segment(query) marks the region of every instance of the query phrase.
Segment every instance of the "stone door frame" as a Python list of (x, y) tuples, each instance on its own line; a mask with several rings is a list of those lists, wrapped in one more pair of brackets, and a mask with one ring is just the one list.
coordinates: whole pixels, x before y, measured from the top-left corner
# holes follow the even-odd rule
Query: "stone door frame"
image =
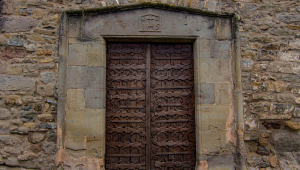
[[(244, 165), (244, 151), (243, 136), (244, 132), (243, 109), (240, 60), (239, 41), (236, 22), (237, 18), (235, 14), (226, 14), (210, 12), (182, 7), (175, 7), (163, 4), (147, 3), (115, 7), (114, 6), (101, 9), (73, 10), (66, 11), (61, 19), (59, 50), (58, 109), (57, 124), (57, 131), (58, 139), (57, 146), (59, 150), (56, 157), (56, 165), (62, 164), (75, 167), (80, 165), (84, 165), (90, 169), (95, 169), (104, 168), (105, 150), (105, 105), (106, 85), (105, 81), (106, 77), (106, 44), (108, 41), (121, 42), (193, 42), (194, 56), (195, 107), (196, 135), (196, 168), (207, 165), (206, 155), (211, 152), (206, 150), (211, 146), (205, 148), (203, 138), (207, 138), (202, 123), (209, 119), (205, 113), (217, 112), (219, 110), (228, 109), (231, 115), (234, 120), (230, 120), (234, 127), (224, 134), (230, 136), (229, 132), (235, 133), (235, 147), (239, 155), (238, 166), (243, 169)], [(160, 35), (156, 34), (146, 35), (120, 35), (108, 34), (97, 37), (84, 37), (82, 29), (83, 22), (87, 13), (103, 13), (126, 10), (140, 9), (150, 8), (184, 12), (190, 14), (215, 17), (214, 39), (210, 40), (196, 35)], [(230, 67), (230, 78), (223, 81), (229, 86), (230, 105), (223, 106), (221, 99), (217, 108), (215, 103), (210, 106), (210, 98), (199, 97), (207, 94), (203, 93), (204, 89), (209, 92), (217, 88), (221, 89), (222, 84), (210, 83), (211, 79), (203, 78), (207, 72), (203, 68), (202, 63), (209, 61), (210, 55), (210, 47), (212, 43), (224, 42), (227, 40), (229, 43), (230, 53), (229, 60), (218, 59), (220, 65), (224, 60), (228, 64), (221, 67)], [(75, 82), (69, 82), (76, 78), (69, 79), (72, 74), (71, 67), (81, 67), (79, 61), (72, 61), (69, 57), (71, 48), (76, 49), (76, 45), (83, 46), (88, 51), (83, 55), (87, 56), (86, 63), (86, 67), (97, 68), (98, 72), (101, 76), (95, 78), (100, 84), (90, 89), (85, 87), (79, 88), (72, 85)], [(95, 130), (78, 133), (73, 133), (69, 136), (72, 124), (71, 120), (76, 122), (74, 115), (78, 116), (82, 115), (79, 111), (90, 116), (95, 121), (88, 127)], [(100, 102), (96, 107), (94, 103), (87, 103), (87, 93), (94, 93), (94, 89), (101, 97), (95, 102)], [(89, 145), (98, 149), (99, 155), (93, 157), (81, 152), (88, 149)], [(79, 21), (69, 18), (73, 16), (83, 18)], [(75, 32), (69, 24), (80, 27)], [(79, 121), (74, 128), (80, 128)], [(87, 142), (97, 142), (95, 146)], [(73, 147), (72, 153), (67, 150)], [(73, 156), (73, 153), (79, 153), (78, 156)], [(211, 75), (217, 77), (217, 72)], [(73, 32), (79, 35), (74, 36)]]

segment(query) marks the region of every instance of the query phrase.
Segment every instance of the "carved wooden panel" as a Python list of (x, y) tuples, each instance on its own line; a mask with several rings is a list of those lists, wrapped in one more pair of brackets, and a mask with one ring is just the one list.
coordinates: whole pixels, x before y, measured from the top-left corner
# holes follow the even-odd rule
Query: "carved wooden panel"
[(106, 119), (107, 123), (106, 128), (106, 169), (141, 169), (154, 170), (158, 169), (175, 170), (179, 169), (188, 170), (194, 169), (195, 163), (195, 135), (194, 118), (193, 63), (192, 44), (115, 44), (108, 44), (107, 57), (107, 108)]
[(107, 49), (107, 88), (106, 123), (107, 121), (106, 130), (106, 169), (145, 169), (146, 152), (145, 148), (146, 144), (146, 126), (145, 128), (146, 114), (145, 92), (146, 88), (146, 53), (147, 45), (143, 44), (109, 44)]
[(151, 149), (152, 153), (151, 168), (153, 170), (191, 170), (195, 168), (195, 150), (194, 103), (194, 93), (193, 89), (194, 84), (193, 77), (193, 61), (192, 44), (169, 44), (167, 45), (161, 44), (151, 46), (151, 102)]

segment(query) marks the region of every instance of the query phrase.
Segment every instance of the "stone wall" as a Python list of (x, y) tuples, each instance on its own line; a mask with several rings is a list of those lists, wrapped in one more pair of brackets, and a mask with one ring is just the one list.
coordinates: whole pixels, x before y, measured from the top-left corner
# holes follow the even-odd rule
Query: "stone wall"
[[(233, 1), (229, 0), (158, 0), (152, 3), (157, 2), (206, 10), (211, 11), (236, 13), (238, 17), (240, 46), (242, 61), (242, 72), (245, 131), (245, 162), (248, 169), (300, 169), (300, 137), (299, 133), (300, 125), (300, 65), (299, 61), (300, 53), (300, 0), (237, 0)], [(55, 155), (58, 147), (56, 143), (57, 127), (57, 90), (59, 55), (58, 57), (59, 29), (60, 21), (63, 11), (67, 9), (84, 9), (138, 3), (143, 1), (134, 0), (1, 0), (0, 37), (0, 169), (73, 169), (77, 167), (60, 167), (55, 165)], [(203, 169), (214, 169), (214, 163), (225, 162), (223, 158), (215, 159), (211, 158), (209, 165), (203, 165)]]

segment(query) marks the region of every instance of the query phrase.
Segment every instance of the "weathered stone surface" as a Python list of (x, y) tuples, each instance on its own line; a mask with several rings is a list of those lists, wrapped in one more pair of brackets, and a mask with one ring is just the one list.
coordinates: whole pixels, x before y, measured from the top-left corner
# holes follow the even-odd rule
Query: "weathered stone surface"
[(40, 143), (40, 142), (44, 140), (45, 136), (45, 134), (41, 133), (32, 133), (34, 134), (30, 134), (28, 138), (29, 142), (33, 143), (34, 144)]
[(4, 60), (6, 60), (14, 58), (24, 58), (26, 56), (27, 52), (26, 53), (26, 48), (22, 47), (6, 46), (4, 47), (0, 47), (0, 58)]
[(54, 121), (54, 115), (50, 114), (40, 114), (37, 116), (40, 121), (43, 121), (46, 122), (44, 121), (48, 122), (46, 121), (50, 122)]
[(267, 147), (258, 146), (258, 148), (256, 152), (258, 154), (264, 156), (269, 156), (270, 154), (269, 149), (265, 148)]
[(66, 148), (74, 150), (85, 150), (86, 148), (86, 138), (83, 136), (77, 136), (73, 137), (71, 136), (67, 136), (66, 139)]
[(196, 85), (196, 103), (199, 104), (214, 104), (215, 102), (215, 88), (214, 83), (201, 83)]
[(231, 42), (229, 41), (215, 41), (211, 40), (210, 43), (210, 54), (211, 58), (230, 58), (231, 46)]
[(300, 108), (298, 107), (297, 106), (294, 110), (293, 115), (294, 117), (299, 118), (300, 116)]
[[(206, 59), (203, 58), (199, 59), (199, 66), (197, 62), (195, 66), (195, 67), (199, 67), (200, 71), (199, 73), (201, 83), (206, 83), (219, 82), (217, 83), (224, 82), (229, 82), (230, 80), (230, 76), (231, 60), (229, 59), (210, 59), (212, 58)], [(211, 76), (206, 76), (209, 75)]]
[(13, 116), (9, 110), (5, 108), (0, 108), (0, 120), (5, 120), (13, 118)]
[(55, 84), (54, 83), (50, 83), (46, 85), (38, 85), (37, 88), (37, 93), (42, 96), (53, 96), (54, 92), (54, 88)]
[(1, 142), (6, 145), (11, 146), (17, 146), (22, 144), (23, 142), (23, 141), (19, 136), (11, 135), (1, 135), (0, 142)]
[(9, 67), (8, 63), (4, 61), (0, 61), (0, 74), (4, 74), (8, 72), (8, 67)]
[(284, 62), (286, 63), (280, 62), (271, 62), (269, 66), (268, 71), (272, 72), (281, 73), (298, 74), (300, 74), (300, 64), (296, 63), (288, 63)]
[(55, 124), (57, 123), (42, 123), (38, 126), (41, 128), (46, 129), (55, 129), (57, 125)]
[(85, 108), (96, 109), (100, 109), (105, 108), (106, 103), (105, 101), (106, 97), (106, 93), (105, 89), (95, 90), (90, 89), (92, 90), (87, 89), (86, 91), (85, 89)]
[[(87, 37), (99, 37), (102, 35), (135, 35), (137, 34), (141, 36), (145, 35), (149, 35), (149, 32), (140, 32), (137, 17), (135, 16), (140, 16), (149, 14), (149, 13), (161, 16), (162, 28), (160, 32), (151, 32), (151, 35), (197, 35), (201, 38), (208, 39), (213, 39), (215, 34), (215, 18), (197, 15), (183, 15), (180, 13), (173, 11), (168, 11), (157, 9), (145, 8), (147, 9), (140, 9), (129, 11), (125, 13), (120, 11), (113, 13), (104, 17), (100, 15), (95, 15), (84, 20), (83, 28), (84, 36)], [(219, 23), (220, 29), (218, 37), (220, 39), (229, 39), (231, 34), (231, 25), (225, 25), (230, 23), (230, 18), (222, 18)], [(70, 22), (69, 27), (74, 27), (74, 23), (76, 28), (75, 33), (78, 33), (80, 29), (80, 21), (76, 22)], [(171, 27), (171, 29), (166, 29), (167, 27)], [(100, 23), (106, 23), (104, 24), (98, 24)], [(75, 34), (74, 36), (79, 36)]]
[(85, 102), (84, 98), (85, 100), (84, 90), (82, 89), (69, 89), (67, 93), (67, 103), (66, 108), (69, 109), (83, 109), (84, 107)]
[(16, 32), (20, 32), (29, 31), (33, 28), (37, 26), (37, 21), (31, 17), (23, 17), (12, 16), (8, 17), (1, 17), (1, 18), (0, 22), (3, 23), (0, 27), (1, 32), (11, 33)]
[(56, 147), (55, 143), (51, 142), (44, 142), (43, 145), (43, 149), (45, 152), (46, 153), (50, 155), (54, 155), (56, 152)]
[(269, 111), (270, 103), (268, 102), (262, 101), (264, 102), (257, 102), (249, 103), (250, 111), (252, 113), (268, 112)]
[(234, 159), (235, 161), (234, 155), (230, 154), (228, 154), (224, 155), (226, 154), (222, 155), (214, 156), (212, 158), (208, 159), (208, 169), (210, 170), (219, 169), (234, 170), (236, 169), (236, 165)]
[(42, 73), (41, 74), (41, 81), (44, 83), (48, 83), (53, 82), (56, 76), (55, 73), (51, 72), (44, 72)]
[(295, 94), (300, 94), (300, 86), (298, 85), (293, 85), (295, 84), (287, 86), (287, 90), (292, 93)]
[(86, 71), (85, 67), (81, 66), (69, 66), (68, 69), (68, 88), (72, 89), (73, 88), (75, 89), (82, 88), (82, 89), (86, 87), (87, 86), (86, 77)]
[(104, 66), (105, 68), (106, 64), (106, 46), (104, 45), (99, 42), (92, 42), (87, 44), (87, 65), (90, 66), (99, 67)]
[(262, 137), (259, 137), (259, 141), (258, 141), (260, 146), (266, 147), (268, 144), (268, 140)]
[(0, 89), (5, 90), (18, 90), (30, 92), (34, 91), (35, 87), (35, 84), (36, 80), (31, 78), (26, 77), (12, 76), (4, 75), (0, 75)]
[(231, 32), (232, 30), (231, 23), (230, 19), (224, 18), (216, 18), (215, 21), (215, 38), (219, 40), (227, 40), (232, 38), (232, 32)]
[(296, 14), (282, 13), (277, 14), (276, 16), (280, 21), (285, 23), (288, 24), (300, 25), (300, 16)]
[(103, 135), (106, 131), (102, 128), (105, 122), (105, 118), (104, 113), (105, 113), (105, 109), (87, 109), (85, 110), (68, 110), (66, 114), (66, 135), (69, 136), (99, 136)]
[(19, 47), (23, 46), (23, 40), (19, 39), (9, 39), (7, 43), (8, 45), (15, 46), (19, 46)]
[(41, 29), (34, 29), (34, 33), (39, 34), (47, 35), (54, 36), (55, 35), (55, 31), (51, 30)]
[(230, 106), (228, 105), (204, 105), (200, 107), (200, 105), (196, 106), (201, 108), (200, 109), (199, 111), (200, 111), (202, 118), (202, 120), (207, 120), (198, 124), (201, 125), (201, 129), (204, 130), (213, 130), (217, 131), (226, 129), (226, 125), (229, 123), (230, 123), (232, 117), (230, 117)]
[(259, 116), (261, 120), (267, 119), (267, 120), (282, 119), (291, 119), (291, 115), (276, 115), (264, 114), (260, 114)]
[(253, 67), (254, 64), (252, 60), (250, 59), (244, 59), (246, 60), (242, 60), (242, 70), (245, 71), (251, 71)]
[(288, 121), (286, 123), (285, 121), (286, 128), (287, 126), (290, 130), (294, 131), (298, 131), (300, 128), (300, 124), (298, 122)]
[(22, 111), (21, 113), (20, 111), (20, 116), (23, 122), (34, 122), (35, 121), (36, 113), (32, 111)]
[[(290, 51), (288, 52), (280, 52), (279, 55), (281, 61), (286, 61), (299, 62), (300, 57), (300, 53), (298, 52)], [(300, 45), (300, 42), (299, 43)]]
[(106, 88), (106, 71), (105, 67), (100, 67), (80, 66), (70, 66), (68, 69), (68, 87), (71, 88), (78, 88), (85, 89), (89, 88), (94, 89), (102, 89)]
[(276, 129), (280, 129), (281, 125), (281, 122), (278, 120), (265, 120), (262, 124), (268, 129), (272, 129), (270, 128)]
[(300, 137), (297, 133), (291, 132), (283, 132), (279, 133), (276, 133), (272, 134), (272, 139), (274, 143), (274, 147), (277, 152), (299, 152), (300, 150), (300, 142), (299, 144)]
[(272, 103), (270, 107), (270, 111), (273, 113), (278, 114), (287, 114), (291, 113), (294, 109), (294, 106), (290, 104), (283, 104), (279, 103), (277, 104)]
[(68, 63), (70, 66), (83, 65), (81, 66), (86, 65), (87, 61), (87, 43), (73, 43), (75, 44), (70, 44), (69, 47)]
[(20, 96), (16, 95), (10, 95), (6, 96), (6, 98), (5, 103), (9, 105), (13, 105), (14, 104), (18, 105), (22, 105), (22, 101)]
[(228, 83), (215, 83), (215, 100), (216, 104), (230, 104), (231, 102), (231, 91), (230, 84)]
[[(300, 47), (300, 41), (298, 40), (294, 40), (296, 41), (289, 41), (289, 45), (290, 49), (299, 49)], [(293, 54), (297, 55), (297, 52), (290, 52)], [(298, 52), (298, 58), (300, 54)]]
[(274, 156), (269, 159), (269, 163), (271, 167), (275, 168), (279, 163), (276, 157)]

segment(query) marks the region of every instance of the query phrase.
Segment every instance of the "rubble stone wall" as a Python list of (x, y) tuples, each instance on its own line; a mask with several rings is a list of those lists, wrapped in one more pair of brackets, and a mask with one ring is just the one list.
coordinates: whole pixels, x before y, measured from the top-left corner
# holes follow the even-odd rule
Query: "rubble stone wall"
[[(245, 161), (247, 169), (300, 169), (300, 59), (300, 0), (294, 0), (194, 0), (156, 0), (151, 3), (162, 3), (216, 12), (223, 12), (236, 13), (238, 18), (242, 73), (244, 113), (244, 119), (245, 129), (244, 133), (245, 149)], [(64, 10), (98, 8), (117, 5), (135, 4), (145, 1), (135, 0), (5, 0), (0, 0), (0, 101), (0, 169), (77, 169), (81, 167), (62, 167), (55, 164), (55, 157), (58, 150), (57, 139), (58, 130), (57, 125), (58, 90), (59, 44), (59, 28)], [(214, 165), (231, 158), (224, 158), (214, 159), (212, 157), (209, 164), (203, 164), (202, 169), (213, 169)]]

